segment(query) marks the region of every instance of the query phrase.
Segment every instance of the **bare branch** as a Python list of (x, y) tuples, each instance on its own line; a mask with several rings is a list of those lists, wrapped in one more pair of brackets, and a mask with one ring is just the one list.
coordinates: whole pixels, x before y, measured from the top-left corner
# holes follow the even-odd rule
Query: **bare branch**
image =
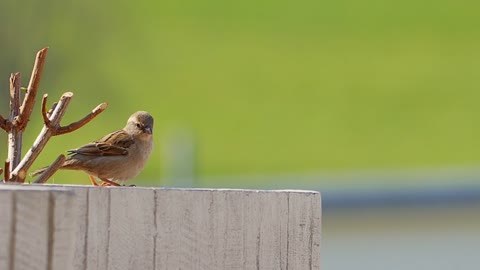
[(48, 119), (49, 118), (50, 118), (53, 112), (58, 104), (58, 102), (54, 102), (51, 107), (47, 112)]
[(4, 182), (8, 182), (10, 178), (10, 161), (7, 159), (4, 164)]
[(59, 135), (60, 135), (72, 132), (80, 128), (85, 125), (102, 112), (107, 108), (108, 104), (104, 102), (100, 104), (95, 108), (90, 113), (80, 120), (76, 122), (72, 123), (67, 126), (57, 128), (54, 133), (54, 136)]
[(12, 123), (9, 131), (8, 138), (8, 158), (10, 162), (10, 168), (12, 169), (16, 167), (19, 163), (21, 158), (22, 148), (22, 130), (16, 125), (18, 117), (20, 113), (20, 73), (15, 73), (10, 75), (10, 115), (9, 122)]
[[(13, 171), (11, 175), (13, 180), (20, 182), (24, 182), (26, 175), (26, 173), (45, 146), (49, 139), (53, 136), (54, 132), (54, 128), (50, 128), (47, 126), (45, 124), (40, 133), (37, 137), (32, 146), (25, 155), (20, 163)], [(68, 92), (63, 94), (55, 109), (49, 119), (53, 127), (57, 127), (59, 124), (66, 110), (73, 95), (74, 94), (70, 92)]]
[(66, 158), (65, 155), (61, 154), (62, 155), (58, 156), (56, 160), (33, 182), (36, 183), (44, 183), (60, 168), (63, 164)]
[(6, 131), (7, 132), (9, 132), (11, 127), (11, 123), (1, 115), (0, 116), (0, 128)]
[(32, 113), (38, 88), (43, 70), (44, 65), (48, 50), (48, 47), (42, 49), (37, 53), (29, 84), (27, 90), (26, 94), (21, 107), (21, 112), (17, 120), (18, 122), (18, 126), (20, 130), (24, 130), (30, 118), (31, 113)]
[[(12, 73), (9, 80), (10, 82), (10, 101), (11, 111), (15, 111), (14, 113), (15, 118), (19, 114), (20, 110), (20, 73), (18, 72), (16, 73)], [(11, 112), (11, 116), (12, 118), (12, 114)]]
[(44, 94), (41, 105), (42, 110), (41, 110), (44, 123), (47, 127), (52, 128), (51, 122), (50, 122), (48, 113), (46, 109), (46, 105), (48, 96), (48, 94)]

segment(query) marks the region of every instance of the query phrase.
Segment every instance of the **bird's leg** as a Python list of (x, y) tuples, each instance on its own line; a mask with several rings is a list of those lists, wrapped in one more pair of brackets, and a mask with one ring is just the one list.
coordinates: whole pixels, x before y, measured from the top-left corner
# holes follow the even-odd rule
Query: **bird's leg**
[(102, 186), (120, 186), (120, 184), (116, 183), (105, 178), (99, 178), (105, 183), (102, 183)]
[(97, 182), (95, 180), (94, 176), (90, 175), (89, 176), (90, 180), (93, 186), (99, 186)]

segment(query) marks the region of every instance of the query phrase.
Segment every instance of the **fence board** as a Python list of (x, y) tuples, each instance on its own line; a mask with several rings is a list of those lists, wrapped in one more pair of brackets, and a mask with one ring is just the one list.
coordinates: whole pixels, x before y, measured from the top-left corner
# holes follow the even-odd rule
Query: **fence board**
[(0, 242), (0, 269), (18, 269), (47, 270), (65, 269), (70, 267), (73, 253), (73, 235), (72, 231), (75, 215), (68, 209), (72, 204), (74, 194), (70, 191), (60, 188), (52, 188), (18, 185), (0, 185), (0, 201), (2, 205), (0, 212), (1, 217)]
[(4, 190), (0, 189), (0, 253), (0, 269), (11, 269), (10, 265), (14, 261), (11, 258), (11, 250), (12, 238), (14, 231), (13, 225), (15, 221), (14, 218), (14, 208), (16, 205), (14, 199), (14, 191), (10, 190)]
[(320, 218), (320, 200), (311, 194), (290, 193), (288, 201), (289, 216), (288, 223), (288, 269), (319, 269), (320, 243), (320, 226), (316, 225), (321, 223)]
[[(65, 269), (88, 270), (144, 269), (148, 270), (179, 269), (217, 270), (224, 269), (320, 269), (320, 247), (321, 206), (319, 193), (307, 191), (266, 191), (242, 190), (186, 189), (113, 187), (109, 188), (78, 186), (64, 186), (72, 192), (53, 193), (55, 186), (45, 185), (30, 191), (28, 196), (20, 196), (17, 191), (0, 190), (0, 204), (9, 206), (1, 209), (0, 214), (6, 218), (0, 220), (0, 269)], [(14, 242), (14, 268), (10, 268), (12, 238)], [(70, 266), (61, 268), (66, 263)]]
[(123, 188), (110, 192), (110, 215), (109, 230), (110, 234), (109, 239), (108, 269), (154, 269), (154, 243), (155, 223), (154, 218), (155, 212), (154, 193), (154, 189), (147, 189)]

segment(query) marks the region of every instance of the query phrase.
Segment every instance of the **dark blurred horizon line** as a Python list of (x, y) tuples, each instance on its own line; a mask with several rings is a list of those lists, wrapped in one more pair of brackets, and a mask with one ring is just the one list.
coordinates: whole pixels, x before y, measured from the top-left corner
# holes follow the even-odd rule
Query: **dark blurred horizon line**
[(275, 174), (269, 175), (264, 174), (260, 175), (201, 177), (197, 179), (166, 179), (161, 182), (167, 186), (186, 187), (241, 188), (270, 189), (303, 189), (319, 191), (322, 195), (323, 210), (327, 212), (332, 210), (349, 209), (374, 208), (429, 207), (455, 207), (461, 205), (480, 204), (480, 167), (469, 166), (453, 167), (440, 168), (392, 170), (383, 169), (377, 170), (366, 170), (334, 172), (316, 172)]

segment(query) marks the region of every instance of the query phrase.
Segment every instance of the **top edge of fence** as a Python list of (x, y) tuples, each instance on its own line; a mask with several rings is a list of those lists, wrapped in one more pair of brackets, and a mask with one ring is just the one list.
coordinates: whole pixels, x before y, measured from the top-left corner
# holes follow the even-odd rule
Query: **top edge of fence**
[(320, 192), (311, 190), (291, 189), (274, 189), (270, 190), (262, 189), (243, 189), (221, 188), (186, 188), (164, 187), (151, 187), (139, 186), (131, 187), (127, 186), (111, 187), (98, 187), (87, 185), (76, 185), (68, 184), (64, 185), (56, 184), (0, 184), (0, 190), (66, 190), (80, 188), (95, 189), (99, 188), (118, 189), (125, 189), (148, 190), (178, 191), (206, 192), (234, 192), (257, 193), (290, 193), (313, 194), (320, 194)]

